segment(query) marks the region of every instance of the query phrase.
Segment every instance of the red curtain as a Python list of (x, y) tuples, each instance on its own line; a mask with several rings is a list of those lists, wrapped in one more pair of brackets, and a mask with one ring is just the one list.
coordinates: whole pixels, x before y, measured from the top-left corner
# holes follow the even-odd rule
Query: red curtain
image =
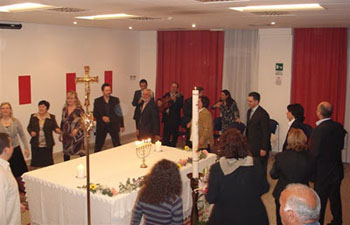
[(346, 89), (346, 73), (347, 51), (347, 28), (299, 28), (294, 30), (293, 60), (292, 91), (291, 95), (293, 103), (299, 103), (304, 106), (306, 119), (305, 122), (313, 126), (318, 119), (316, 115), (316, 109), (318, 104), (322, 101), (329, 101), (333, 106), (333, 119), (344, 124)]
[(215, 103), (219, 98), (222, 86), (223, 60), (224, 36), (224, 32), (200, 31), (158, 31), (158, 59), (157, 70), (156, 93), (156, 98), (160, 97), (169, 91), (171, 82), (178, 82), (180, 92), (184, 94), (185, 99), (191, 96), (193, 87), (196, 86), (202, 86), (204, 89), (204, 95), (208, 96), (211, 104)]

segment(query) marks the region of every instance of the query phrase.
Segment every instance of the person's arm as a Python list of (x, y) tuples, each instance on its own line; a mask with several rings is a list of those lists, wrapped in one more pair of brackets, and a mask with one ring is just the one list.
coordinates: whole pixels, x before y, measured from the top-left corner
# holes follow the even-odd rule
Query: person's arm
[(318, 127), (314, 129), (313, 130), (311, 137), (311, 147), (310, 152), (313, 157), (316, 158), (319, 156), (320, 149), (322, 145), (322, 131)]
[(27, 127), (27, 130), (31, 137), (35, 137), (37, 135), (37, 131), (33, 129), (34, 118), (33, 113), (30, 117), (30, 120)]
[(240, 114), (237, 104), (235, 100), (233, 100), (232, 107), (233, 113), (236, 120), (240, 118)]
[(19, 120), (16, 119), (15, 121), (17, 129), (17, 133), (18, 133), (21, 140), (25, 148), (25, 156), (28, 157), (29, 157), (29, 144), (26, 138), (25, 134), (23, 130), (23, 128)]
[(159, 110), (155, 104), (153, 108), (152, 106), (152, 112), (151, 112), (153, 128), (153, 134), (157, 136), (161, 135), (160, 134), (160, 127), (159, 114)]
[(271, 136), (270, 127), (270, 120), (269, 116), (265, 111), (262, 115), (261, 122), (260, 120), (262, 132), (263, 133), (262, 142), (262, 150), (266, 151), (270, 151), (271, 150), (270, 141)]
[(218, 199), (221, 192), (220, 189), (220, 183), (219, 174), (215, 171), (214, 167), (215, 163), (210, 169), (208, 183), (208, 190), (206, 195), (205, 196), (206, 200), (211, 204), (216, 203), (216, 202)]
[(122, 110), (120, 104), (119, 100), (115, 107), (115, 111), (116, 115), (120, 118), (120, 127), (123, 128), (124, 128), (124, 120)]
[(132, 106), (136, 107), (139, 103), (138, 91), (135, 91), (134, 96), (132, 102)]
[(275, 159), (272, 169), (270, 171), (270, 175), (272, 179), (278, 179), (280, 175), (279, 157), (278, 156), (279, 152), (275, 157)]
[(178, 197), (176, 201), (175, 201), (171, 211), (172, 216), (172, 220), (171, 225), (183, 225), (183, 203), (181, 197)]
[(1, 173), (0, 176), (0, 189), (1, 187), (0, 196), (0, 224), (3, 225), (8, 224), (6, 216), (6, 205), (8, 204), (6, 199), (6, 195), (8, 192), (8, 188), (6, 179), (5, 174)]
[(98, 99), (95, 99), (94, 101), (93, 114), (94, 118), (95, 116), (95, 120), (102, 120), (102, 116), (103, 116), (101, 112), (101, 109), (99, 108)]
[(132, 214), (131, 223), (129, 224), (134, 225), (138, 225), (140, 224), (143, 213), (143, 211), (139, 201), (137, 199), (137, 201), (133, 209)]

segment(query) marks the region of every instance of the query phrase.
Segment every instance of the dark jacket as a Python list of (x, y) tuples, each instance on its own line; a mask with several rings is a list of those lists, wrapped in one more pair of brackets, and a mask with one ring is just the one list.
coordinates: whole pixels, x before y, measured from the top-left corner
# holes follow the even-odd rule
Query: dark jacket
[[(169, 101), (169, 108), (163, 111), (162, 123), (163, 122), (168, 124), (172, 124), (179, 125), (181, 122), (181, 110), (183, 106), (184, 97), (183, 96), (181, 93), (177, 92), (177, 95), (175, 103), (174, 101), (170, 99)], [(170, 94), (168, 91), (163, 97), (163, 99), (168, 97), (170, 98)]]
[(260, 157), (260, 149), (262, 149), (266, 151), (270, 151), (271, 149), (271, 145), (270, 138), (271, 134), (269, 125), (270, 119), (269, 114), (260, 106), (258, 106), (251, 119), (249, 119), (250, 117), (251, 109), (248, 110), (247, 117), (247, 121), (246, 134), (248, 141), (249, 147), (253, 157)]
[(160, 134), (159, 127), (160, 122), (159, 119), (159, 110), (155, 102), (154, 102), (152, 98), (141, 113), (142, 106), (141, 104), (139, 123), (139, 137), (142, 138), (151, 138), (155, 136)]
[(132, 106), (136, 107), (135, 108), (133, 119), (136, 120), (138, 120), (140, 118), (142, 103), (139, 104), (139, 101), (142, 96), (142, 94), (141, 90), (136, 90), (134, 94), (133, 100), (132, 102)]
[[(52, 132), (56, 130), (54, 129), (59, 128), (59, 127), (53, 114), (49, 114), (50, 118), (46, 118), (44, 124), (43, 129), (47, 148), (52, 148), (55, 144), (53, 137), (53, 133)], [(30, 118), (30, 119), (29, 123), (27, 127), (27, 132), (28, 130), (29, 134), (33, 131), (37, 133), (37, 135), (31, 138), (30, 142), (33, 147), (38, 147), (39, 143), (39, 133), (40, 129), (39, 124), (39, 120), (36, 115), (36, 113), (33, 113)]]
[(344, 146), (344, 139), (346, 132), (341, 124), (336, 122), (332, 120), (328, 120), (323, 122), (319, 125), (313, 129), (311, 140), (311, 151), (312, 155), (315, 159), (316, 166), (315, 171), (315, 185), (320, 187), (327, 186), (328, 182), (336, 180), (341, 181), (344, 176), (344, 170), (342, 162), (342, 150)]
[(216, 163), (210, 167), (210, 171), (208, 185), (208, 192), (206, 196), (207, 201), (214, 205), (208, 224), (211, 225), (231, 225), (235, 224), (240, 225), (265, 225), (269, 224), (266, 210), (260, 196), (269, 190), (269, 186), (265, 176), (260, 166), (246, 166), (240, 167), (232, 173), (225, 176), (221, 168), (219, 163)]
[(98, 129), (103, 127), (107, 125), (102, 119), (103, 116), (106, 116), (110, 118), (110, 122), (115, 129), (119, 132), (120, 131), (120, 127), (124, 127), (124, 123), (123, 116), (121, 110), (119, 98), (112, 96), (110, 96), (108, 104), (109, 108), (108, 112), (105, 106), (106, 104), (104, 100), (103, 96), (100, 97), (95, 99), (94, 104), (93, 114), (97, 122), (96, 128)]
[(313, 172), (313, 168), (312, 159), (308, 151), (304, 151), (298, 152), (294, 150), (288, 150), (278, 153), (275, 157), (275, 161), (271, 170), (270, 169), (270, 174), (273, 179), (278, 179), (278, 181), (273, 192), (274, 199), (279, 199), (281, 193), (288, 184), (295, 183), (301, 183), (307, 185), (311, 179)]

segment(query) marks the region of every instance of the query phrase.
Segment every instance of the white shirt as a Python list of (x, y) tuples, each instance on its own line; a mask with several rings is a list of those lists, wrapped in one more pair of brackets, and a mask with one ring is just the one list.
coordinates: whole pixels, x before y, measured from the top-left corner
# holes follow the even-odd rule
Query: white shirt
[(295, 118), (293, 119), (292, 120), (288, 122), (288, 129), (287, 129), (288, 131), (295, 120)]
[(0, 225), (21, 225), (20, 202), (18, 187), (16, 180), (13, 176), (8, 162), (0, 158)]
[(316, 126), (319, 126), (322, 122), (332, 119), (330, 118), (326, 118), (319, 120), (316, 122)]
[(251, 110), (250, 118), (248, 119), (251, 119), (254, 113), (259, 106), (259, 103), (258, 105), (251, 109)]

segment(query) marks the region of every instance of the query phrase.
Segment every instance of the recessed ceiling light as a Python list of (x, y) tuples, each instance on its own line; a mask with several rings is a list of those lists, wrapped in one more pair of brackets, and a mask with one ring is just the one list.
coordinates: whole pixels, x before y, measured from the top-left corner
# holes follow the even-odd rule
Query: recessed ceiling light
[(129, 26), (129, 30), (132, 30), (134, 28), (131, 26)]
[(271, 25), (275, 25), (276, 23), (275, 22), (271, 22)]
[(196, 24), (192, 24), (192, 28), (195, 28), (196, 26)]
[(127, 18), (134, 17), (134, 15), (124, 14), (125, 13), (122, 13), (118, 14), (106, 14), (100, 15), (86, 16), (74, 17), (80, 19), (99, 20), (116, 19)]
[(313, 10), (324, 10), (324, 8), (320, 5), (316, 3), (311, 3), (313, 4), (293, 4), (273, 5), (264, 5), (254, 6), (236, 7), (232, 7), (228, 8), (230, 9), (243, 12), (250, 12), (269, 11), (294, 11)]
[(75, 21), (72, 23), (76, 25), (78, 23)]
[(20, 3), (18, 4), (14, 4), (2, 6), (0, 6), (0, 12), (18, 12), (27, 11), (44, 9), (51, 8), (55, 8), (55, 6), (46, 5), (37, 3)]

